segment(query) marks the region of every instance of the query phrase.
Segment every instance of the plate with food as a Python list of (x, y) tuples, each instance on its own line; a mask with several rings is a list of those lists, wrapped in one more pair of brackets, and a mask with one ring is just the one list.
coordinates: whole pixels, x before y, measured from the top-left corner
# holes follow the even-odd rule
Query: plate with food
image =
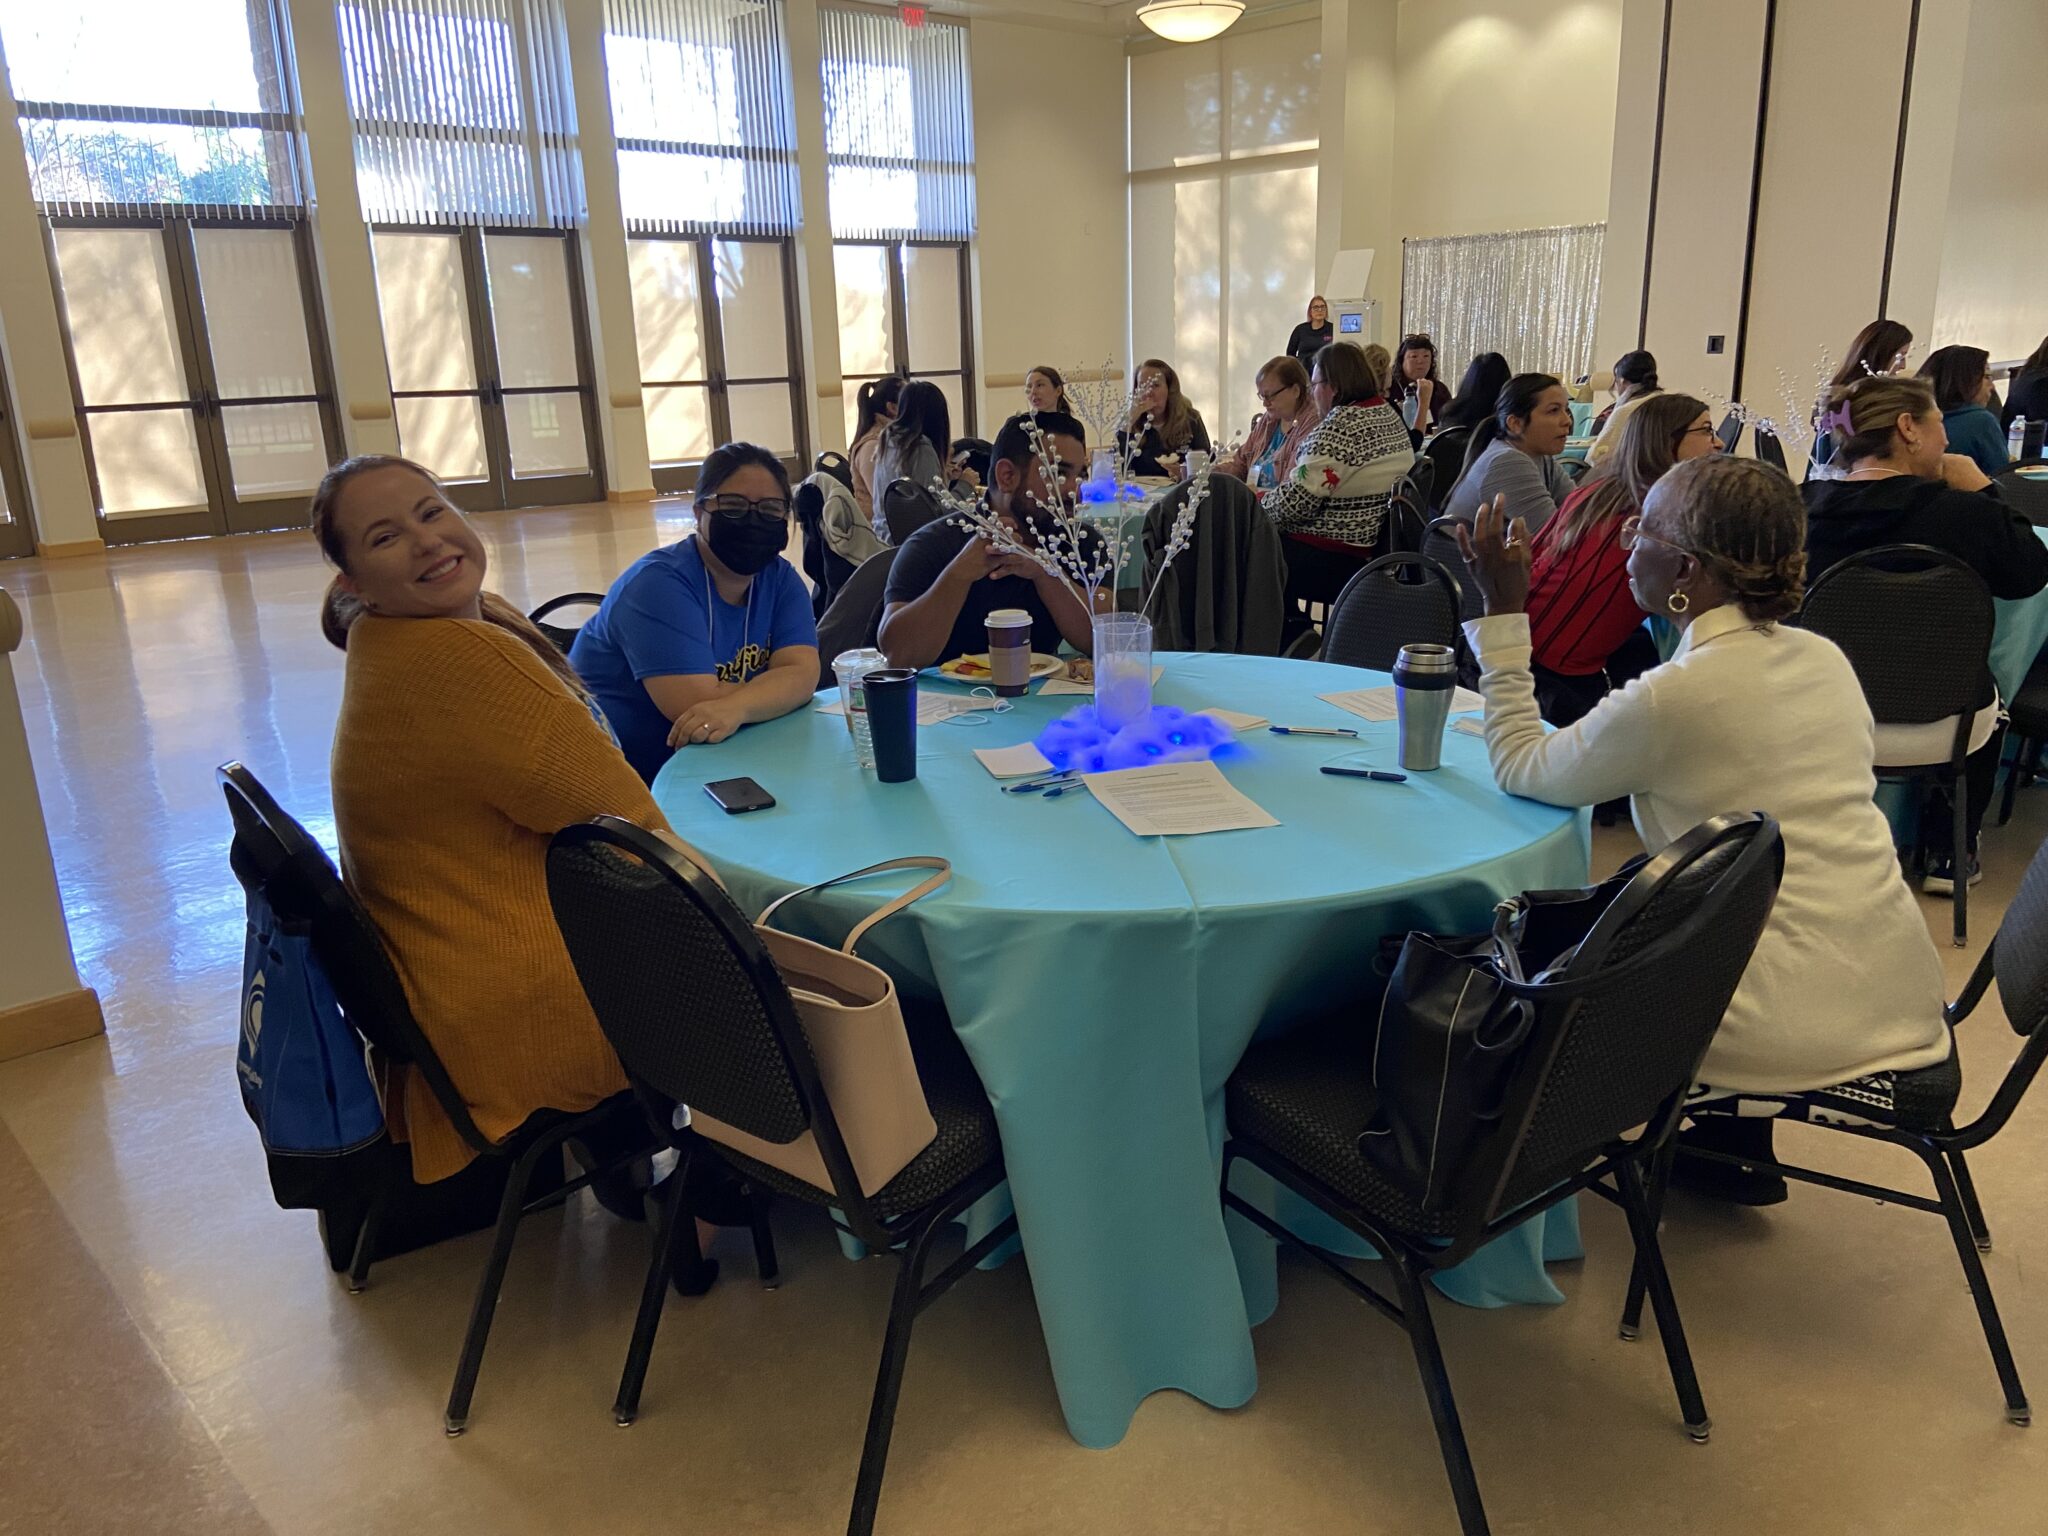
[(2029, 480), (2048, 481), (2048, 464), (2038, 464), (2019, 467), (2015, 472), (2019, 476)]
[[(964, 655), (942, 664), (936, 669), (939, 675), (949, 680), (983, 686), (992, 680), (988, 653)], [(1064, 663), (1056, 656), (1033, 652), (1031, 656), (1030, 680), (1036, 680), (1054, 675), (1063, 669)]]

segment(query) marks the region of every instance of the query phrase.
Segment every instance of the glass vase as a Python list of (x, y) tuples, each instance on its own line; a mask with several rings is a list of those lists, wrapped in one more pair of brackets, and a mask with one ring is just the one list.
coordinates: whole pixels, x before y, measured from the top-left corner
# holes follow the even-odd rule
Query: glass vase
[(1153, 624), (1138, 613), (1098, 614), (1093, 620), (1093, 658), (1097, 717), (1106, 729), (1116, 733), (1149, 717), (1152, 705), (1152, 676)]

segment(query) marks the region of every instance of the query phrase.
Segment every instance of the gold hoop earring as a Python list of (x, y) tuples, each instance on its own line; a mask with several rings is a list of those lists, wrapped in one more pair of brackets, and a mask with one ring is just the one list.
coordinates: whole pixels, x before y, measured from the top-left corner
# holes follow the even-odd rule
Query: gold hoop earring
[(1667, 599), (1666, 605), (1671, 614), (1677, 616), (1685, 614), (1689, 609), (1689, 596), (1681, 591), (1675, 591)]

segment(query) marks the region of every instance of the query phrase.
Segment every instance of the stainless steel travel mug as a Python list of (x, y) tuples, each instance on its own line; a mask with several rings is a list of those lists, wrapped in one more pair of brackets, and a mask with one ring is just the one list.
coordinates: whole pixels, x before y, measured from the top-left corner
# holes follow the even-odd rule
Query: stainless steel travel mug
[(1442, 744), (1456, 684), (1456, 654), (1450, 647), (1434, 644), (1411, 644), (1402, 647), (1393, 672), (1398, 720), (1400, 768), (1410, 771), (1431, 771), (1440, 767)]

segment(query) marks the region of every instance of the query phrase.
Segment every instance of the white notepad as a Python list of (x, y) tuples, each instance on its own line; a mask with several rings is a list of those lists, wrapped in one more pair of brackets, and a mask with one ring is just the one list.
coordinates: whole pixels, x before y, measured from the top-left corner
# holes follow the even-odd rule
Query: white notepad
[(1052, 766), (1033, 742), (1027, 742), (1015, 746), (996, 748), (975, 749), (974, 755), (993, 776), (999, 779), (1018, 778), (1052, 771)]
[[(1384, 722), (1397, 720), (1397, 708), (1394, 687), (1388, 686), (1317, 695), (1323, 700), (1367, 720)], [(1476, 692), (1461, 687), (1454, 690), (1451, 714), (1457, 714), (1483, 710), (1485, 700)]]
[(1269, 723), (1267, 717), (1215, 707), (1208, 707), (1195, 712), (1216, 718), (1232, 731), (1237, 732), (1263, 727)]
[(1083, 775), (1083, 781), (1099, 801), (1137, 836), (1190, 835), (1222, 831), (1277, 826), (1280, 822), (1235, 788), (1212, 761), (1167, 764)]
[[(944, 722), (962, 714), (995, 708), (997, 700), (991, 698), (920, 691), (917, 700), (917, 724), (926, 726)], [(817, 705), (817, 712), (844, 716), (844, 707), (839, 701), (834, 700)]]

